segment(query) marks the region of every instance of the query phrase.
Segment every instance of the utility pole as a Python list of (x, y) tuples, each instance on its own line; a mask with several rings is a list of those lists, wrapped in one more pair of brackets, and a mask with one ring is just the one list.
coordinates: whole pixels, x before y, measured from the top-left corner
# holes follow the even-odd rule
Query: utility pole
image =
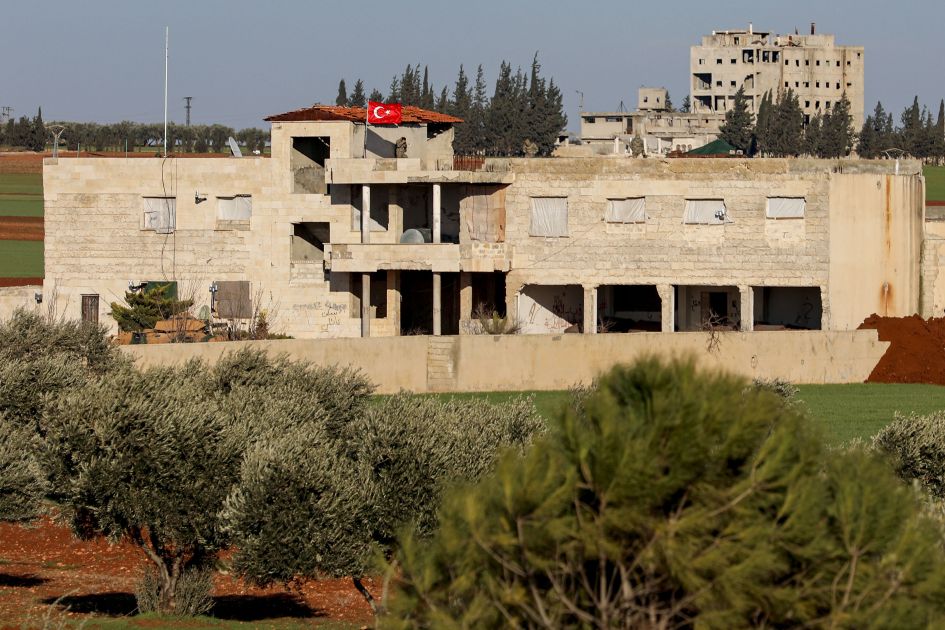
[(193, 98), (192, 96), (187, 96), (182, 99), (186, 101), (185, 110), (186, 108), (186, 126), (190, 127), (191, 123), (191, 102)]
[(4, 123), (12, 119), (12, 115), (14, 110), (12, 106), (2, 106), (0, 109), (0, 123)]
[(60, 137), (66, 128), (66, 126), (53, 124), (54, 125), (46, 125), (47, 130), (52, 134), (54, 138), (53, 151), (53, 156), (54, 158), (58, 157), (58, 150)]

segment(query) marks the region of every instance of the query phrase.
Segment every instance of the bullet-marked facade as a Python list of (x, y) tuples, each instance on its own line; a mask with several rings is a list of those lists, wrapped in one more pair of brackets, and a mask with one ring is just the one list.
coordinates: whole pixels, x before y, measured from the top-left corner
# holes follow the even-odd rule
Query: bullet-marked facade
[(497, 313), (519, 324), (522, 334), (595, 333), (721, 329), (853, 329), (871, 312), (902, 316), (933, 307), (938, 291), (937, 264), (924, 259), (924, 184), (917, 163), (902, 163), (897, 174), (888, 162), (781, 159), (616, 159), (612, 157), (492, 159), (452, 155), (453, 118), (407, 107), (403, 126), (366, 128), (363, 109), (315, 106), (272, 117), (272, 158), (186, 159), (59, 158), (45, 160), (46, 262), (44, 297), (68, 316), (96, 319), (110, 327), (109, 302), (121, 300), (129, 287), (152, 281), (177, 282), (178, 293), (221, 320), (247, 319), (265, 310), (272, 329), (298, 338), (469, 334), (481, 331), (475, 312)]

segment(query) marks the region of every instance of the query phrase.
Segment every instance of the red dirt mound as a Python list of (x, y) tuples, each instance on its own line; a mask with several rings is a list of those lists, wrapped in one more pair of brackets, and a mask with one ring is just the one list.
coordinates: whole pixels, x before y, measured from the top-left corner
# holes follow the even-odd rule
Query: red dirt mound
[(901, 383), (924, 383), (945, 385), (945, 318), (932, 318), (926, 321), (917, 315), (902, 318), (884, 317), (872, 314), (860, 325), (859, 329), (876, 329), (880, 340), (891, 342), (889, 347), (868, 378), (866, 382)]

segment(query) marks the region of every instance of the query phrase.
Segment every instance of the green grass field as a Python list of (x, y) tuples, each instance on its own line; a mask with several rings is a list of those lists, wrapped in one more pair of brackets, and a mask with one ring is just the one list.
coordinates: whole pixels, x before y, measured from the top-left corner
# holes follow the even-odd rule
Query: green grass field
[(0, 240), (0, 277), (44, 277), (44, 250), (42, 241), (26, 241)]
[(924, 166), (923, 171), (926, 181), (926, 201), (945, 201), (945, 166)]
[[(945, 410), (945, 387), (941, 386), (917, 384), (888, 384), (865, 383), (840, 385), (800, 385), (798, 397), (830, 445), (839, 445), (856, 438), (868, 440), (893, 419), (897, 411), (907, 414), (913, 412), (924, 414), (937, 410)], [(549, 392), (521, 392), (534, 396), (536, 407), (543, 417), (549, 418), (556, 413), (567, 400), (568, 393), (563, 391)], [(479, 397), (494, 402), (505, 401), (519, 393), (504, 392), (445, 394), (459, 398)]]
[(43, 216), (43, 201), (42, 174), (0, 174), (0, 216), (22, 216), (39, 217)]

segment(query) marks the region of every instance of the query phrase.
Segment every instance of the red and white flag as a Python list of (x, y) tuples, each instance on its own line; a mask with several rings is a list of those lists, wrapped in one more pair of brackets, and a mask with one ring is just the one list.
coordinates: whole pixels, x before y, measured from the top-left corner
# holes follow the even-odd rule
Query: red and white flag
[(402, 120), (402, 108), (401, 104), (387, 104), (379, 102), (369, 101), (367, 112), (367, 122), (370, 124), (400, 124)]

